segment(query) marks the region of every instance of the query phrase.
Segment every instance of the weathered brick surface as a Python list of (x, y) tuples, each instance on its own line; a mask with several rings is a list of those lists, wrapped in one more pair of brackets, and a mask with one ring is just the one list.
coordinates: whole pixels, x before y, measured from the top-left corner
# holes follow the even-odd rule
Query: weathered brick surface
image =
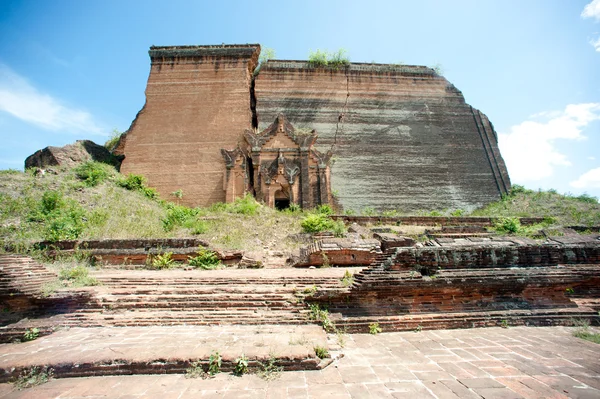
[[(434, 226), (438, 225), (443, 226), (457, 226), (461, 225), (480, 226), (492, 226), (494, 222), (494, 218), (486, 217), (458, 217), (436, 216), (396, 216), (392, 217), (384, 216), (362, 216), (340, 215), (332, 215), (333, 220), (342, 220), (348, 223), (355, 223), (361, 225), (371, 224), (404, 225)], [(530, 225), (540, 223), (544, 220), (543, 218), (529, 217), (519, 218), (521, 225)]]
[(470, 209), (497, 199), (510, 188), (510, 183), (504, 163), (498, 150), (496, 133), (486, 117), (465, 103), (462, 93), (449, 82), (428, 67), (354, 64), (338, 69), (311, 68), (306, 61), (269, 61), (261, 70), (255, 84), (257, 117), (261, 127), (270, 122), (278, 113), (283, 112), (294, 125), (317, 128), (323, 149), (333, 148), (336, 161), (332, 168), (332, 189), (338, 191), (340, 204), (346, 208), (359, 209), (370, 206), (380, 209), (396, 208), (404, 210), (454, 208)]
[(169, 199), (172, 192), (182, 188), (184, 193), (182, 204), (206, 206), (219, 201), (224, 202), (223, 178), (225, 166), (220, 152), (221, 148), (235, 148), (241, 139), (244, 129), (252, 127), (252, 118), (250, 90), (253, 71), (258, 59), (260, 45), (225, 45), (212, 46), (151, 47), (150, 51), (151, 68), (146, 91), (146, 103), (133, 122), (119, 150), (126, 154), (120, 172), (141, 174), (147, 177), (149, 185), (157, 189), (163, 199)]

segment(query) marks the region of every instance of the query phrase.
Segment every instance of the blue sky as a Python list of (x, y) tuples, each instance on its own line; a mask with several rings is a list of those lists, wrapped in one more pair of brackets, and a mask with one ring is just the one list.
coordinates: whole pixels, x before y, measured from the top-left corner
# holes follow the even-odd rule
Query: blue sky
[(586, 193), (600, 197), (600, 0), (483, 0), (299, 1), (134, 1), (86, 0), (22, 1), (0, 0), (0, 169), (22, 168), (25, 157), (47, 145), (63, 145), (86, 137), (102, 144), (113, 129), (126, 130), (143, 104), (149, 68), (148, 47), (154, 45), (257, 43), (275, 50), (278, 59), (307, 59), (309, 50), (346, 48), (352, 61), (428, 65), (442, 64), (445, 76), (463, 92), (467, 102), (488, 115), (500, 137), (500, 143), (513, 183), (577, 194)]

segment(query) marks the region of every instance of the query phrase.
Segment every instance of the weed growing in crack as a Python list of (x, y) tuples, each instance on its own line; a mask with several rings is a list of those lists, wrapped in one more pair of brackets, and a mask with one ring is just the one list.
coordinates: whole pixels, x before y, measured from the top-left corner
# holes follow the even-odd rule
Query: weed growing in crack
[(297, 338), (290, 338), (288, 344), (293, 346), (296, 345), (306, 345), (309, 341), (304, 334)]
[(152, 257), (150, 265), (152, 269), (162, 270), (163, 269), (167, 269), (173, 266), (175, 262), (172, 257), (173, 252), (167, 252), (155, 255)]
[(208, 373), (209, 375), (213, 376), (219, 373), (220, 373), (220, 369), (222, 364), (222, 358), (219, 352), (215, 351), (209, 356)]
[(330, 319), (328, 310), (326, 308), (322, 308), (319, 304), (309, 304), (309, 309), (310, 311), (309, 316), (311, 320), (315, 320), (321, 323), (324, 329), (328, 332), (333, 332), (337, 331), (334, 323)]
[(276, 379), (280, 377), (283, 371), (283, 367), (277, 365), (277, 359), (275, 354), (271, 353), (266, 363), (260, 363), (260, 369), (257, 374), (260, 378), (266, 381), (271, 381)]
[(349, 287), (353, 285), (354, 281), (354, 275), (348, 270), (346, 270), (343, 277), (341, 281), (343, 287)]
[(247, 374), (248, 372), (249, 359), (243, 354), (238, 358), (235, 361), (234, 375), (241, 376), (244, 374)]
[(595, 333), (590, 330), (590, 323), (588, 320), (578, 319), (571, 321), (576, 328), (574, 332), (573, 331), (573, 336), (599, 344), (600, 344), (600, 333)]
[(315, 346), (314, 347), (315, 354), (318, 358), (323, 359), (329, 357), (329, 353), (327, 348), (323, 346), (317, 345)]
[(195, 361), (191, 363), (190, 362), (190, 366), (186, 369), (185, 375), (185, 378), (201, 378), (205, 379), (209, 376), (208, 375), (204, 370), (202, 365), (200, 361)]
[(202, 248), (198, 250), (197, 256), (193, 257), (189, 256), (188, 259), (188, 264), (191, 266), (206, 270), (215, 269), (219, 267), (220, 261), (216, 253), (212, 251)]
[(376, 322), (374, 323), (369, 324), (369, 333), (373, 335), (376, 335), (382, 332), (382, 328), (380, 327), (379, 323)]
[(337, 341), (338, 345), (342, 348), (344, 348), (346, 343), (346, 331), (345, 329), (341, 330), (339, 328), (336, 332)]
[(38, 338), (40, 332), (38, 328), (29, 328), (31, 329), (27, 329), (23, 335), (22, 341), (26, 342), (28, 341), (32, 341)]
[(52, 368), (44, 367), (39, 367), (35, 366), (29, 369), (25, 369), (13, 382), (14, 386), (19, 390), (30, 388), (48, 382), (53, 378), (54, 372)]

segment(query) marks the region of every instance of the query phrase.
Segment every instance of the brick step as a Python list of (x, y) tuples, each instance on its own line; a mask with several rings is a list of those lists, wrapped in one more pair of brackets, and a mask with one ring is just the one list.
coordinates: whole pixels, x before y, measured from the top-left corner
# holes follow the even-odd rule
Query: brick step
[[(330, 363), (331, 359), (322, 361), (316, 357), (314, 349), (317, 345), (327, 347), (327, 336), (320, 327), (315, 325), (301, 326), (262, 325), (258, 326), (192, 326), (73, 328), (42, 337), (37, 340), (17, 345), (2, 345), (2, 363), (0, 370), (0, 383), (16, 378), (24, 371), (36, 367), (46, 366), (53, 369), (56, 378), (116, 375), (185, 373), (192, 363), (199, 360), (206, 371), (211, 353), (218, 350), (222, 357), (221, 372), (232, 372), (235, 360), (244, 353), (248, 358), (250, 371), (255, 372), (261, 369), (260, 363), (265, 363), (271, 355), (276, 357), (276, 364), (286, 370), (318, 370)], [(302, 337), (305, 343), (292, 346), (288, 343)], [(30, 352), (33, 356), (22, 356)], [(238, 337), (233, 343), (232, 337)]]
[(122, 310), (137, 310), (141, 308), (156, 309), (167, 309), (173, 311), (179, 309), (183, 309), (205, 311), (210, 311), (222, 309), (232, 309), (255, 310), (262, 309), (269, 310), (290, 309), (296, 306), (289, 302), (269, 302), (261, 304), (242, 302), (208, 302), (204, 303), (190, 302), (177, 303), (177, 304), (165, 302), (133, 302), (124, 304), (117, 302), (114, 303), (104, 302), (101, 308), (96, 309)]
[(103, 285), (110, 286), (124, 286), (171, 285), (177, 286), (198, 285), (209, 285), (216, 286), (225, 285), (229, 286), (236, 285), (240, 286), (249, 285), (272, 285), (277, 286), (290, 285), (307, 286), (316, 284), (320, 286), (332, 285), (333, 286), (339, 284), (340, 278), (321, 278), (317, 277), (308, 279), (286, 279), (282, 280), (278, 279), (229, 279), (191, 278), (183, 279), (161, 278), (138, 279), (123, 277), (125, 278), (106, 278), (100, 275), (93, 274)]
[(337, 313), (330, 313), (331, 320), (335, 323), (336, 327), (340, 328), (350, 333), (362, 333), (369, 332), (369, 326), (377, 322), (384, 332), (397, 331), (411, 331), (425, 329), (445, 329), (521, 325), (547, 326), (556, 325), (573, 325), (573, 319), (584, 319), (596, 324), (600, 323), (600, 317), (595, 310), (588, 308), (560, 308), (558, 309), (515, 310), (480, 312), (446, 313), (412, 314), (401, 316), (382, 316), (344, 317)]

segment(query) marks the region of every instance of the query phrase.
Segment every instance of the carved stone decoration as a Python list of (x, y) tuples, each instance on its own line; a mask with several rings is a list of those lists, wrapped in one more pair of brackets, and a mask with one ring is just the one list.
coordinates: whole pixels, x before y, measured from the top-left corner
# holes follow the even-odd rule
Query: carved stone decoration
[(311, 152), (315, 158), (317, 158), (319, 168), (327, 168), (333, 155), (333, 153), (330, 149), (327, 153), (323, 154), (323, 153), (313, 148)]
[[(331, 150), (324, 154), (312, 148), (318, 138), (315, 129), (307, 134), (297, 134), (296, 130), (283, 114), (279, 114), (271, 125), (261, 132), (244, 130), (245, 145), (230, 151), (223, 149), (222, 152), (228, 172), (233, 169), (239, 173), (242, 169), (250, 188), (246, 191), (255, 193), (257, 199), (272, 207), (285, 207), (293, 203), (300, 204), (304, 209), (331, 203), (330, 174), (329, 162), (332, 156)], [(229, 180), (238, 174), (225, 173), (224, 189), (228, 190), (225, 198), (233, 200), (242, 195)], [(240, 186), (239, 181), (235, 186)]]
[(260, 151), (260, 149), (264, 143), (264, 138), (259, 136), (252, 131), (248, 129), (247, 128), (244, 132), (244, 137), (250, 146), (251, 151)]
[(225, 162), (226, 169), (224, 175), (223, 188), (225, 192), (226, 201), (231, 202), (238, 198), (243, 197), (247, 192), (247, 182), (249, 178), (247, 171), (246, 164), (247, 164), (244, 152), (238, 147), (232, 150), (221, 149), (221, 154)]
[(236, 159), (237, 161), (240, 156), (243, 156), (243, 153), (239, 147), (235, 149), (230, 151), (225, 149), (221, 149), (221, 153), (225, 161), (226, 166), (229, 170), (230, 169), (235, 166)]

